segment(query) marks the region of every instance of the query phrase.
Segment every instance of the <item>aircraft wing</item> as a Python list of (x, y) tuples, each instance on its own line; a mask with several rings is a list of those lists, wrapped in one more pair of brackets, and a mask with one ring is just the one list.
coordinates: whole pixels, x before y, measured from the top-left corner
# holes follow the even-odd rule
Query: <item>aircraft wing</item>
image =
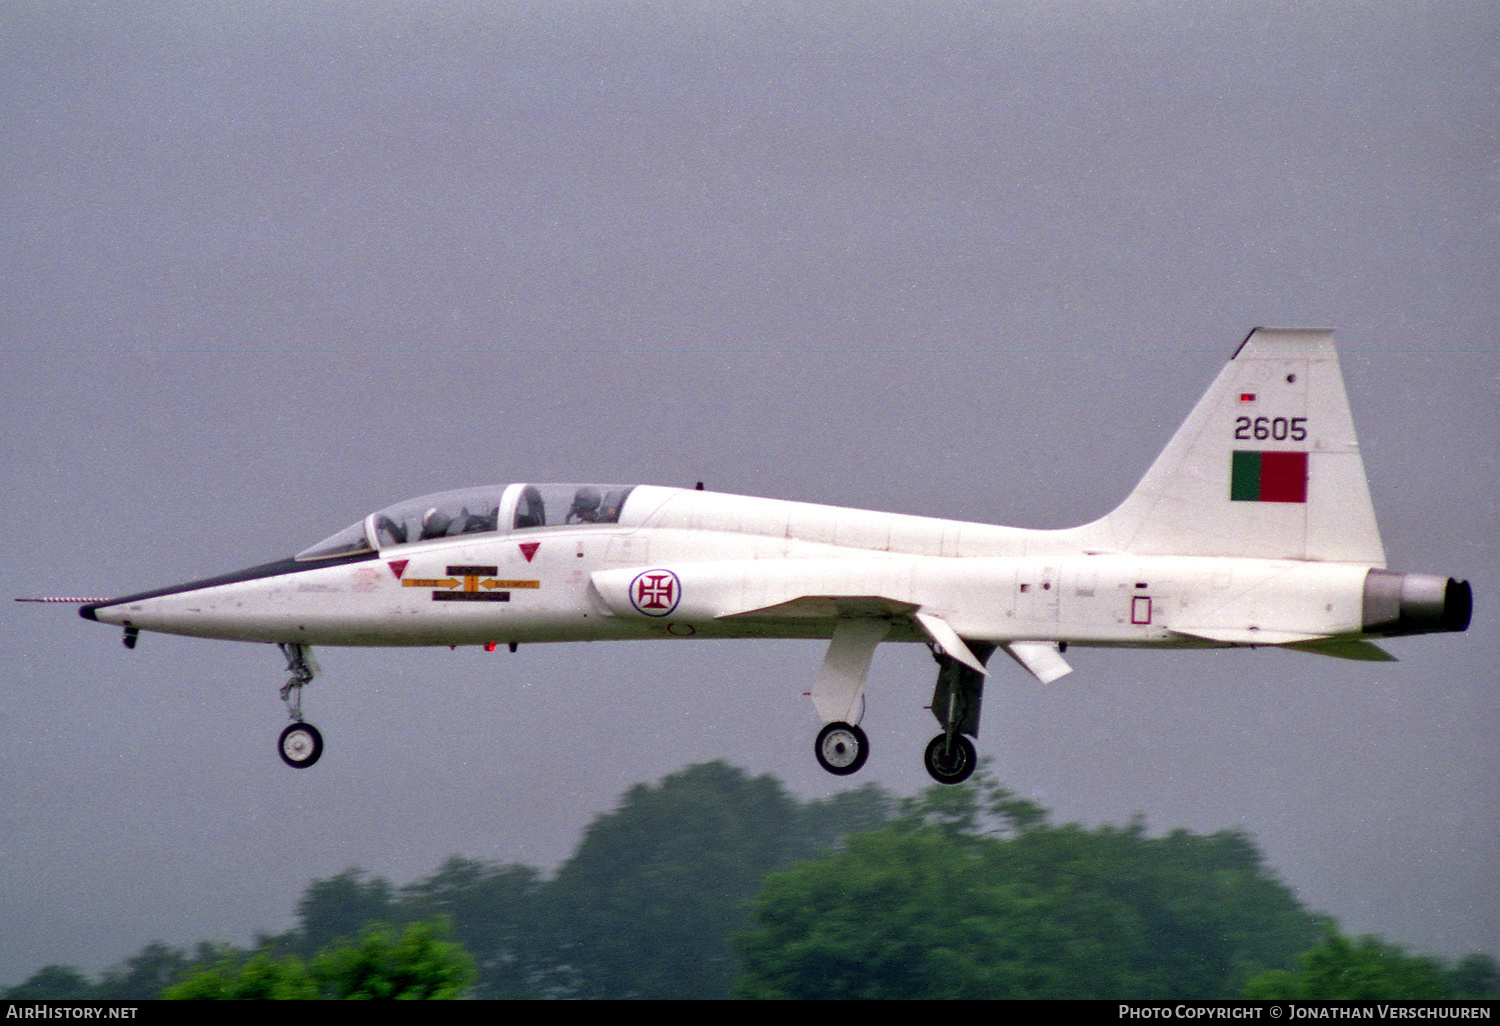
[(907, 616), (919, 607), (906, 598), (911, 591), (910, 568), (904, 561), (835, 559), (749, 560), (712, 561), (597, 571), (590, 576), (594, 589), (610, 614), (631, 618), (643, 616), (689, 620), (796, 620)]
[[(911, 624), (941, 652), (984, 676), (986, 668), (943, 615), (915, 600), (908, 562), (876, 558), (871, 560), (733, 560), (686, 564), (673, 567), (620, 569), (595, 572), (590, 578), (604, 606), (615, 615), (634, 617), (653, 615), (733, 621), (884, 620)], [(1030, 669), (1040, 660), (1058, 676), (1055, 644), (1050, 659), (1029, 650), (1017, 658)], [(653, 598), (669, 591), (670, 598)]]
[(833, 619), (854, 618), (891, 618), (908, 616), (920, 607), (911, 603), (875, 595), (805, 595), (769, 606), (722, 614), (714, 618), (721, 620)]

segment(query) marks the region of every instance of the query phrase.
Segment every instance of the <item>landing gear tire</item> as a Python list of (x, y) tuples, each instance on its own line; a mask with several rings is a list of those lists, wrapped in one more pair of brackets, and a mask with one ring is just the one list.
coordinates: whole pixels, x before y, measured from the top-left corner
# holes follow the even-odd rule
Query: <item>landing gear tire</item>
[(842, 722), (833, 722), (824, 726), (818, 735), (815, 745), (815, 755), (820, 766), (831, 774), (843, 776), (855, 773), (865, 764), (869, 751), (869, 743), (866, 735), (860, 727)]
[(971, 741), (963, 735), (955, 735), (950, 742), (946, 734), (939, 734), (927, 746), (924, 756), (924, 764), (930, 775), (938, 782), (944, 784), (958, 784), (969, 778), (977, 764), (977, 753)]
[(281, 734), (278, 743), (278, 752), (281, 758), (288, 766), (301, 769), (310, 767), (318, 761), (323, 749), (323, 742), (319, 731), (311, 725), (303, 722), (296, 722), (287, 727)]

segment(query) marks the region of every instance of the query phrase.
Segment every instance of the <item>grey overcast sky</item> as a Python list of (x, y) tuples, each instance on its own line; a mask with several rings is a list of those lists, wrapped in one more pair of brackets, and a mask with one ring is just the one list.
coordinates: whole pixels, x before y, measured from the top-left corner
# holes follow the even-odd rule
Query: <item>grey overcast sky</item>
[[(519, 479), (640, 481), (1038, 527), (1093, 520), (1121, 499), (1249, 329), (1258, 324), (1335, 326), (1391, 566), (1471, 579), (1477, 608), (1469, 633), (1392, 642), (1399, 664), (1358, 664), (1278, 652), (1070, 652), (1076, 673), (1044, 689), (1006, 662), (990, 684), (980, 748), (1005, 782), (1070, 820), (1249, 831), (1308, 905), (1427, 953), (1500, 952), (1500, 523), (1500, 225), (1500, 13), (1494, 3), (1410, 0), (917, 3), (10, 2), (0, 6), (0, 337), (4, 347), (4, 471), (13, 493), (0, 516), (0, 568), (10, 594), (112, 595), (196, 578), (291, 554), (383, 504), (444, 488)], [(146, 635), (135, 651), (65, 607), (7, 604), (0, 636), (0, 985), (57, 961), (96, 971), (158, 938), (180, 945), (287, 929), (303, 885), (353, 865), (407, 883), (452, 854), (553, 867), (626, 787), (710, 758), (774, 774), (805, 799), (847, 786), (815, 768), (808, 687), (823, 652), (817, 643), (596, 644), (503, 650), (320, 650), (323, 673), (304, 698), (330, 747), (314, 771), (290, 772), (274, 756), (284, 670), (274, 648)], [(861, 777), (905, 794), (920, 788), (933, 664), (921, 647), (885, 646), (875, 657), (866, 722), (874, 751)]]

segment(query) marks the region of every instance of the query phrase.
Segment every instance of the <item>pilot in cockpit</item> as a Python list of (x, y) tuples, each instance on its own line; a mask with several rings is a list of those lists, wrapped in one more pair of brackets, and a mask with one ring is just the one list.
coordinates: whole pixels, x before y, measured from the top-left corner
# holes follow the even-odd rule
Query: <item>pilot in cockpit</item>
[(590, 486), (586, 486), (578, 489), (564, 523), (599, 523), (599, 515), (602, 499), (599, 490)]
[(453, 522), (453, 518), (436, 507), (428, 509), (422, 518), (419, 539), (424, 540), (445, 536)]
[(461, 525), (459, 533), (478, 533), (494, 531), (498, 528), (498, 508), (490, 508), (487, 512), (479, 513), (470, 513), (466, 506), (460, 513)]
[(605, 523), (618, 523), (625, 496), (629, 489), (617, 489), (609, 492), (603, 499), (598, 522)]

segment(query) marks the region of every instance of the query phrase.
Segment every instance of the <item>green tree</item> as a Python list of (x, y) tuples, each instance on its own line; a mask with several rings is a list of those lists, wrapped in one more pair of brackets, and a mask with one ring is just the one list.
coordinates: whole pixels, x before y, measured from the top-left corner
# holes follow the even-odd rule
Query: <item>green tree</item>
[(23, 1001), (46, 1000), (81, 1000), (93, 998), (95, 984), (73, 967), (53, 964), (43, 967), (26, 980), (5, 990), (0, 996), (8, 1000)]
[(225, 954), (216, 965), (202, 967), (190, 973), (184, 981), (166, 990), (161, 997), (172, 1000), (284, 1000), (311, 999), (321, 996), (317, 985), (303, 962), (294, 956), (275, 956), (263, 951), (246, 959), (242, 954)]
[(1500, 968), (1494, 959), (1487, 955), (1475, 953), (1463, 957), (1448, 975), (1455, 998), (1472, 999), (1500, 999)]
[(1018, 941), (1014, 929), (996, 928), (1005, 923), (1024, 928), (1046, 922), (1046, 918), (1024, 915), (1036, 911), (1036, 897), (986, 880), (982, 860), (973, 846), (934, 829), (916, 832), (884, 831), (850, 838), (846, 851), (773, 876), (762, 892), (756, 914), (757, 927), (738, 938), (747, 971), (737, 990), (737, 996), (763, 998), (899, 999), (917, 997), (1006, 997), (1027, 989), (1010, 977), (1013, 960), (1006, 952)]
[(1361, 1000), (1392, 999), (1429, 1000), (1454, 997), (1451, 980), (1440, 962), (1429, 957), (1409, 955), (1399, 946), (1388, 944), (1372, 934), (1353, 941), (1330, 928), (1321, 944), (1302, 955), (1300, 967), (1293, 971), (1269, 971), (1249, 980), (1243, 996), (1258, 1000), (1316, 999), (1321, 1000)]
[(159, 998), (164, 991), (181, 980), (190, 969), (190, 960), (185, 951), (170, 946), (160, 941), (154, 941), (120, 965), (107, 970), (94, 991), (93, 998), (101, 1000), (153, 1000)]
[(496, 865), (452, 856), (432, 876), (401, 889), (399, 903), (403, 916), (418, 920), (442, 919), (452, 924), (454, 937), (475, 958), (477, 973), (475, 996), (488, 999), (532, 997), (534, 980), (538, 974), (537, 905), (543, 885), (539, 871), (520, 864)]
[(1232, 831), (1204, 837), (1181, 831), (1151, 839), (1139, 820), (1124, 828), (1049, 827), (1045, 810), (1003, 788), (982, 768), (965, 787), (934, 787), (902, 803), (900, 820), (888, 830), (851, 838), (845, 851), (771, 877), (761, 895), (753, 928), (737, 939), (747, 970), (736, 991), (748, 997), (918, 998), (922, 997), (1143, 998), (1236, 996), (1248, 977), (1268, 967), (1290, 966), (1318, 935), (1319, 924), (1269, 872), (1249, 838)]
[(858, 788), (838, 793), (825, 799), (809, 801), (801, 806), (790, 856), (799, 859), (816, 857), (840, 847), (850, 835), (880, 830), (890, 823), (895, 803), (890, 794), (876, 784), (866, 784)]
[[(1124, 828), (1105, 826), (1090, 831), (1075, 825), (1031, 829), (1007, 842), (987, 845), (989, 869), (1000, 878), (1021, 880), (1047, 896), (1058, 922), (1076, 936), (1107, 939), (1112, 959), (1122, 960), (1127, 968), (1123, 979), (1100, 980), (1088, 997), (1207, 998), (1235, 996), (1252, 974), (1270, 966), (1288, 966), (1318, 936), (1319, 920), (1302, 908), (1291, 891), (1267, 871), (1251, 839), (1236, 830), (1203, 836), (1180, 829), (1160, 838), (1151, 838), (1139, 819)], [(1082, 974), (1069, 985), (1074, 988), (1090, 978)]]
[(315, 881), (308, 886), (297, 906), (298, 931), (278, 939), (290, 945), (292, 951), (307, 957), (335, 943), (359, 938), (370, 924), (398, 921), (394, 891), (387, 881), (379, 877), (366, 878), (365, 870), (351, 867), (331, 879)]
[(748, 924), (750, 906), (766, 875), (806, 851), (800, 808), (771, 776), (754, 778), (721, 762), (693, 766), (667, 777), (657, 786), (637, 785), (628, 791), (617, 810), (593, 821), (575, 852), (544, 891), (541, 921), (548, 937), (546, 992), (560, 996), (583, 997), (710, 998), (726, 996), (740, 968), (730, 939), (732, 931)]
[(473, 961), (460, 945), (443, 939), (447, 928), (442, 924), (414, 923), (398, 934), (391, 930), (377, 927), (367, 930), (358, 944), (338, 947), (318, 955), (310, 969), (324, 997), (339, 999), (454, 999), (464, 997), (474, 979)]
[(321, 952), (308, 964), (298, 957), (260, 952), (247, 958), (237, 953), (228, 953), (212, 965), (201, 967), (163, 995), (169, 999), (194, 1000), (293, 999), (316, 998), (366, 1000), (411, 999), (451, 999), (465, 996), (474, 979), (473, 962), (461, 946), (445, 939), (446, 927), (441, 923), (413, 923), (398, 933), (382, 926), (367, 928), (357, 943), (339, 943)]

